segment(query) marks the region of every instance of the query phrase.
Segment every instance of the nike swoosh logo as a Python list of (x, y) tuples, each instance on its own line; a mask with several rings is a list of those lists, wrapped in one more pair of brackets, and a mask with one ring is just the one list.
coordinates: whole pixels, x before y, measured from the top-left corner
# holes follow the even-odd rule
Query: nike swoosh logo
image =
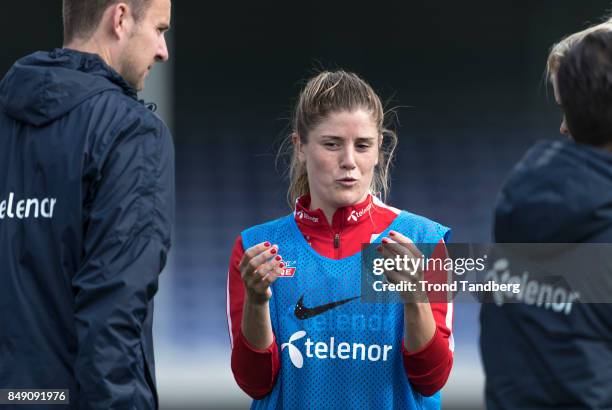
[(353, 297), (346, 299), (310, 308), (303, 305), (303, 300), (304, 296), (302, 295), (296, 304), (295, 308), (294, 313), (297, 319), (302, 320), (308, 319), (320, 314), (358, 298), (360, 296)]

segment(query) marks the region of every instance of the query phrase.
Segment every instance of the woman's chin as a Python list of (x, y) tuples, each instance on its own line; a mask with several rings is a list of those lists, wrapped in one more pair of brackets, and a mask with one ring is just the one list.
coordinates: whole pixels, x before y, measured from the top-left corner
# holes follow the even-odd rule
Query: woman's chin
[(348, 192), (346, 193), (342, 193), (338, 195), (334, 198), (334, 203), (336, 208), (346, 207), (347, 206), (351, 206), (362, 202), (367, 193)]

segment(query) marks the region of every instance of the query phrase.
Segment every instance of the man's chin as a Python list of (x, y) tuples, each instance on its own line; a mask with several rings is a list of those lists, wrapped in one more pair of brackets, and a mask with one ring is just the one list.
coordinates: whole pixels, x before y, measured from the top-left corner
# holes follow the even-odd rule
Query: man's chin
[(139, 92), (143, 91), (145, 83), (145, 77), (143, 77), (133, 86), (136, 91)]
[(138, 92), (140, 92), (144, 90), (145, 77), (143, 77), (137, 80), (130, 80), (126, 79), (126, 81), (132, 88)]

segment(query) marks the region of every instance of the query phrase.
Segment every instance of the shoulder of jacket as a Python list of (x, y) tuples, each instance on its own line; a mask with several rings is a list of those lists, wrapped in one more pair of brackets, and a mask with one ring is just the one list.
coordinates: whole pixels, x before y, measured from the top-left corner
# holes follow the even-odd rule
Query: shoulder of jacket
[(124, 94), (120, 90), (112, 89), (108, 89), (92, 97), (85, 102), (89, 106), (86, 108), (95, 113), (99, 110), (102, 110), (96, 114), (100, 117), (105, 117), (114, 124), (115, 127), (128, 129), (137, 124), (139, 130), (148, 129), (156, 131), (161, 134), (169, 132), (167, 127), (163, 120), (141, 102), (129, 96)]

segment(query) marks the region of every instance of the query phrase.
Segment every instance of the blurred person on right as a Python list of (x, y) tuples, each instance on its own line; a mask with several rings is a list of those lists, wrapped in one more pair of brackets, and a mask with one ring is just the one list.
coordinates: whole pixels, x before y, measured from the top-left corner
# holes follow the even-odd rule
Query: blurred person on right
[[(565, 116), (559, 130), (567, 139), (540, 142), (530, 149), (508, 178), (498, 200), (495, 212), (494, 236), (497, 243), (612, 243), (612, 23), (608, 21), (566, 38), (552, 48), (548, 61), (548, 76), (554, 89), (555, 99), (562, 109)], [(612, 306), (605, 304), (572, 303), (558, 313), (546, 305), (538, 306), (521, 303), (511, 303), (501, 305), (483, 304), (481, 312), (481, 349), (486, 378), (486, 404), (488, 409), (612, 409)]]

